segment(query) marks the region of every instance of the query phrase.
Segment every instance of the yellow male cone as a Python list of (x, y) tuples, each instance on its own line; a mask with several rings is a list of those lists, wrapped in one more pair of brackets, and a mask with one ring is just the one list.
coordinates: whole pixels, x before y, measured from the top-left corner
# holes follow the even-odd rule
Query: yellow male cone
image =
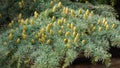
[(86, 41), (84, 40), (82, 40), (82, 45), (84, 45)]
[(65, 10), (65, 14), (68, 14), (69, 10), (66, 6)]
[(55, 16), (53, 16), (52, 19), (53, 23), (56, 19)]
[(74, 10), (71, 10), (71, 16), (74, 16)]
[(32, 44), (36, 43), (35, 42), (34, 39), (31, 40)]
[(67, 39), (64, 39), (64, 43), (67, 43)]
[(71, 28), (71, 24), (68, 23), (67, 26), (69, 28)]
[(75, 36), (74, 42), (77, 43), (78, 42), (78, 38), (76, 37)]
[(23, 6), (23, 4), (24, 3), (20, 2), (18, 3), (20, 8), (24, 7)]
[(109, 29), (109, 25), (107, 23), (106, 28), (107, 31)]
[(17, 44), (20, 43), (20, 39), (19, 37), (16, 41)]
[(3, 46), (6, 46), (7, 44), (6, 40), (4, 43), (3, 41)]
[(65, 37), (69, 36), (70, 35), (70, 31), (68, 31), (65, 33)]
[(8, 37), (9, 40), (12, 40), (13, 38), (13, 36), (11, 32)]
[(60, 1), (58, 4), (58, 8), (61, 8), (62, 7), (62, 3)]
[(22, 18), (22, 14), (21, 12), (18, 16), (18, 19), (21, 19)]
[(77, 29), (76, 26), (75, 28), (74, 26), (73, 29), (76, 33)]
[(54, 6), (52, 11), (55, 12), (57, 11), (57, 8), (58, 7)]
[(62, 35), (63, 34), (62, 30), (59, 30), (59, 34)]
[(41, 28), (40, 32), (43, 33), (44, 33), (44, 28)]
[(76, 32), (74, 30), (73, 34), (74, 38), (76, 36)]
[(53, 30), (50, 29), (50, 35), (53, 35)]
[(49, 24), (46, 28), (46, 32), (49, 32), (50, 30), (50, 26)]
[(101, 22), (99, 18), (97, 24), (100, 24)]
[(51, 0), (50, 5), (53, 6), (54, 2), (52, 1)]
[(70, 39), (68, 39), (68, 43), (65, 45), (68, 49), (69, 47), (70, 49), (71, 45), (72, 40)]
[(93, 11), (91, 11), (90, 15), (92, 18), (94, 14)]
[(34, 17), (37, 18), (38, 16), (38, 12), (36, 10), (34, 13)]
[(33, 26), (34, 22), (32, 18), (30, 21), (30, 25), (31, 23)]
[(96, 28), (96, 26), (93, 26), (92, 29), (93, 32)]
[(98, 31), (101, 32), (102, 28), (103, 27), (99, 27)]
[(82, 9), (79, 9), (79, 14), (82, 14)]
[(46, 43), (48, 46), (51, 42), (50, 38), (49, 41), (48, 39)]
[(88, 19), (87, 18), (87, 14), (84, 14), (83, 17), (84, 20)]
[(23, 33), (22, 34), (22, 38), (25, 39), (27, 38), (27, 35)]
[(71, 28), (74, 28), (74, 26), (71, 22)]
[(115, 24), (112, 24), (112, 28), (115, 28)]
[(87, 8), (85, 15), (86, 14), (88, 16), (90, 12), (89, 11)]

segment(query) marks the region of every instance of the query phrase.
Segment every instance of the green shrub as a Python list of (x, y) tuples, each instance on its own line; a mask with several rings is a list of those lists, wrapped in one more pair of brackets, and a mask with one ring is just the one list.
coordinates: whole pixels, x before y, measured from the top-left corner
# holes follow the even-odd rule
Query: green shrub
[[(35, 10), (36, 11), (41, 12), (42, 11), (49, 7), (48, 3), (52, 0), (28, 0), (30, 1), (26, 0), (16, 0), (18, 1), (14, 0), (1, 0), (0, 5), (0, 25), (4, 24), (5, 23), (6, 24), (10, 22), (12, 20), (18, 20), (16, 19), (19, 14), (22, 14), (22, 17), (26, 18), (32, 16)], [(80, 0), (80, 2), (84, 2), (87, 0)], [(63, 2), (68, 5), (68, 4), (66, 3), (70, 1), (65, 1), (67, 2)], [(83, 6), (81, 7), (89, 7), (85, 5)], [(113, 2), (116, 2), (112, 0), (110, 0)], [(99, 0), (102, 2), (104, 1)], [(71, 7), (74, 5), (69, 6)], [(62, 1), (64, 0), (60, 0)], [(105, 1), (107, 0), (103, 0)]]
[(43, 11), (46, 7), (49, 7), (49, 5), (46, 5), (51, 1), (49, 0), (28, 0), (30, 1), (26, 0), (16, 0), (18, 1), (14, 0), (1, 0), (0, 5), (0, 25), (6, 23), (7, 23), (14, 19), (16, 20), (16, 17), (21, 13), (22, 14), (24, 18), (26, 18), (33, 15), (34, 11), (38, 11), (39, 12)]
[(34, 17), (24, 19), (20, 17), (17, 22), (15, 21), (11, 21), (8, 26), (9, 26), (9, 29), (5, 32), (0, 35), (0, 62), (0, 67), (5, 68), (54, 68), (58, 68), (62, 67), (64, 68), (71, 64), (71, 63), (79, 54), (83, 54), (86, 58), (91, 58), (93, 64), (94, 63), (101, 61), (107, 66), (111, 65), (110, 64), (110, 59), (112, 55), (108, 52), (111, 47), (114, 46), (120, 47), (120, 22), (118, 21), (113, 17), (106, 17), (106, 18), (93, 12), (89, 10), (85, 10), (81, 8), (75, 10), (66, 6), (61, 5), (61, 2), (54, 4), (57, 2), (52, 1), (48, 8), (44, 11), (39, 14), (36, 10), (34, 13)]
[[(78, 0), (79, 2), (84, 2), (85, 3), (86, 1), (88, 1), (94, 4), (108, 4), (114, 6), (116, 2), (116, 0)], [(76, 0), (77, 1), (77, 0)]]
[(117, 14), (115, 10), (112, 6), (108, 5), (99, 4), (95, 5), (91, 4), (91, 2), (89, 3), (90, 2), (86, 3), (82, 3), (76, 2), (75, 3), (68, 1), (67, 2), (63, 1), (63, 5), (67, 6), (73, 9), (78, 10), (78, 8), (83, 8), (85, 10), (89, 9), (89, 10), (94, 12), (95, 14), (102, 15), (104, 17), (117, 17)]

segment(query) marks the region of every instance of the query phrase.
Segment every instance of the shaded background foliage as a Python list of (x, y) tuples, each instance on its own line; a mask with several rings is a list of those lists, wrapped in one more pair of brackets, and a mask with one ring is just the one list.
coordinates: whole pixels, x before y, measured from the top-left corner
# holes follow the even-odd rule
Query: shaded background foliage
[[(22, 13), (23, 17), (26, 18), (30, 16), (32, 16), (34, 11), (39, 11), (40, 12), (46, 8), (47, 6), (48, 8), (47, 3), (48, 2), (49, 4), (50, 0), (2, 0), (0, 2), (0, 25), (7, 23), (14, 19), (16, 19), (16, 17), (20, 14), (18, 13)], [(88, 1), (93, 4), (108, 4), (114, 6), (118, 13), (120, 15), (119, 11), (120, 12), (119, 6), (120, 8), (120, 1), (118, 0), (72, 0), (70, 1), (75, 1), (84, 2)], [(19, 7), (19, 3), (22, 2), (23, 1), (23, 3), (22, 8)], [(64, 1), (68, 2), (66, 0)], [(63, 1), (65, 0), (61, 0)], [(117, 18), (119, 18), (118, 16)]]
[(49, 1), (51, 0), (1, 0), (0, 5), (0, 25), (1, 25), (5, 23), (7, 23), (14, 19), (16, 20), (16, 17), (21, 13), (23, 16), (23, 18), (26, 18), (33, 15), (33, 12), (36, 11), (40, 12), (46, 8), (47, 7), (47, 3), (51, 2)]
[(116, 16), (116, 18), (120, 20), (120, 10), (119, 6), (120, 8), (120, 0), (72, 0), (70, 1), (77, 2), (75, 1), (80, 2), (86, 3), (85, 2), (87, 1), (95, 5), (100, 4), (104, 4), (113, 6), (117, 12), (117, 13), (119, 16)]

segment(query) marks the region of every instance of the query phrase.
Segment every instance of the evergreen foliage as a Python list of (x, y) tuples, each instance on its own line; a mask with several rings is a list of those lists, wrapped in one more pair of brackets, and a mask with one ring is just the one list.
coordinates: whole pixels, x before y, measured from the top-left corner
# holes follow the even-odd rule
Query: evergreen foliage
[(12, 20), (8, 25), (9, 29), (0, 35), (0, 67), (5, 68), (56, 68), (60, 68), (60, 67), (64, 68), (71, 64), (71, 63), (79, 54), (83, 54), (86, 58), (91, 58), (93, 64), (94, 63), (101, 61), (107, 66), (109, 66), (111, 61), (110, 59), (112, 55), (108, 52), (110, 48), (115, 46), (118, 47), (120, 46), (120, 22), (115, 19), (114, 16), (109, 17), (97, 14), (94, 14), (94, 12), (87, 9), (86, 10), (82, 8), (76, 9), (70, 8), (72, 7), (62, 5), (62, 3), (58, 1), (52, 1), (46, 6), (50, 6), (40, 13), (38, 11), (34, 11), (34, 16), (29, 18), (23, 19), (21, 13), (18, 17), (17, 21)]
[(43, 11), (46, 7), (50, 7), (47, 5), (50, 1), (51, 0), (1, 0), (0, 3), (0, 25), (5, 23), (9, 22), (14, 19), (15, 21), (16, 19), (16, 17), (21, 13), (22, 14), (24, 18), (26, 18), (33, 15), (34, 11), (38, 11), (39, 12)]

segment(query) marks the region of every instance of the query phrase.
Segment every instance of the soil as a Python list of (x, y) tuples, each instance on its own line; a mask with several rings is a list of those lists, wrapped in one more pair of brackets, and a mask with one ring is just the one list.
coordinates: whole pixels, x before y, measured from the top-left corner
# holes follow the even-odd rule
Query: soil
[[(78, 57), (78, 58), (74, 60), (70, 66), (67, 68), (105, 68), (107, 67), (99, 62), (95, 64), (93, 64), (91, 63), (90, 59), (83, 57)], [(112, 54), (111, 65), (109, 68), (120, 68), (120, 48), (112, 47), (109, 52)]]
[[(71, 68), (106, 68), (105, 65), (99, 64), (94, 65), (92, 64), (78, 64), (80, 65), (75, 65), (68, 67)], [(111, 66), (108, 68), (120, 68), (120, 59), (115, 59), (113, 58), (111, 62), (112, 62)]]

